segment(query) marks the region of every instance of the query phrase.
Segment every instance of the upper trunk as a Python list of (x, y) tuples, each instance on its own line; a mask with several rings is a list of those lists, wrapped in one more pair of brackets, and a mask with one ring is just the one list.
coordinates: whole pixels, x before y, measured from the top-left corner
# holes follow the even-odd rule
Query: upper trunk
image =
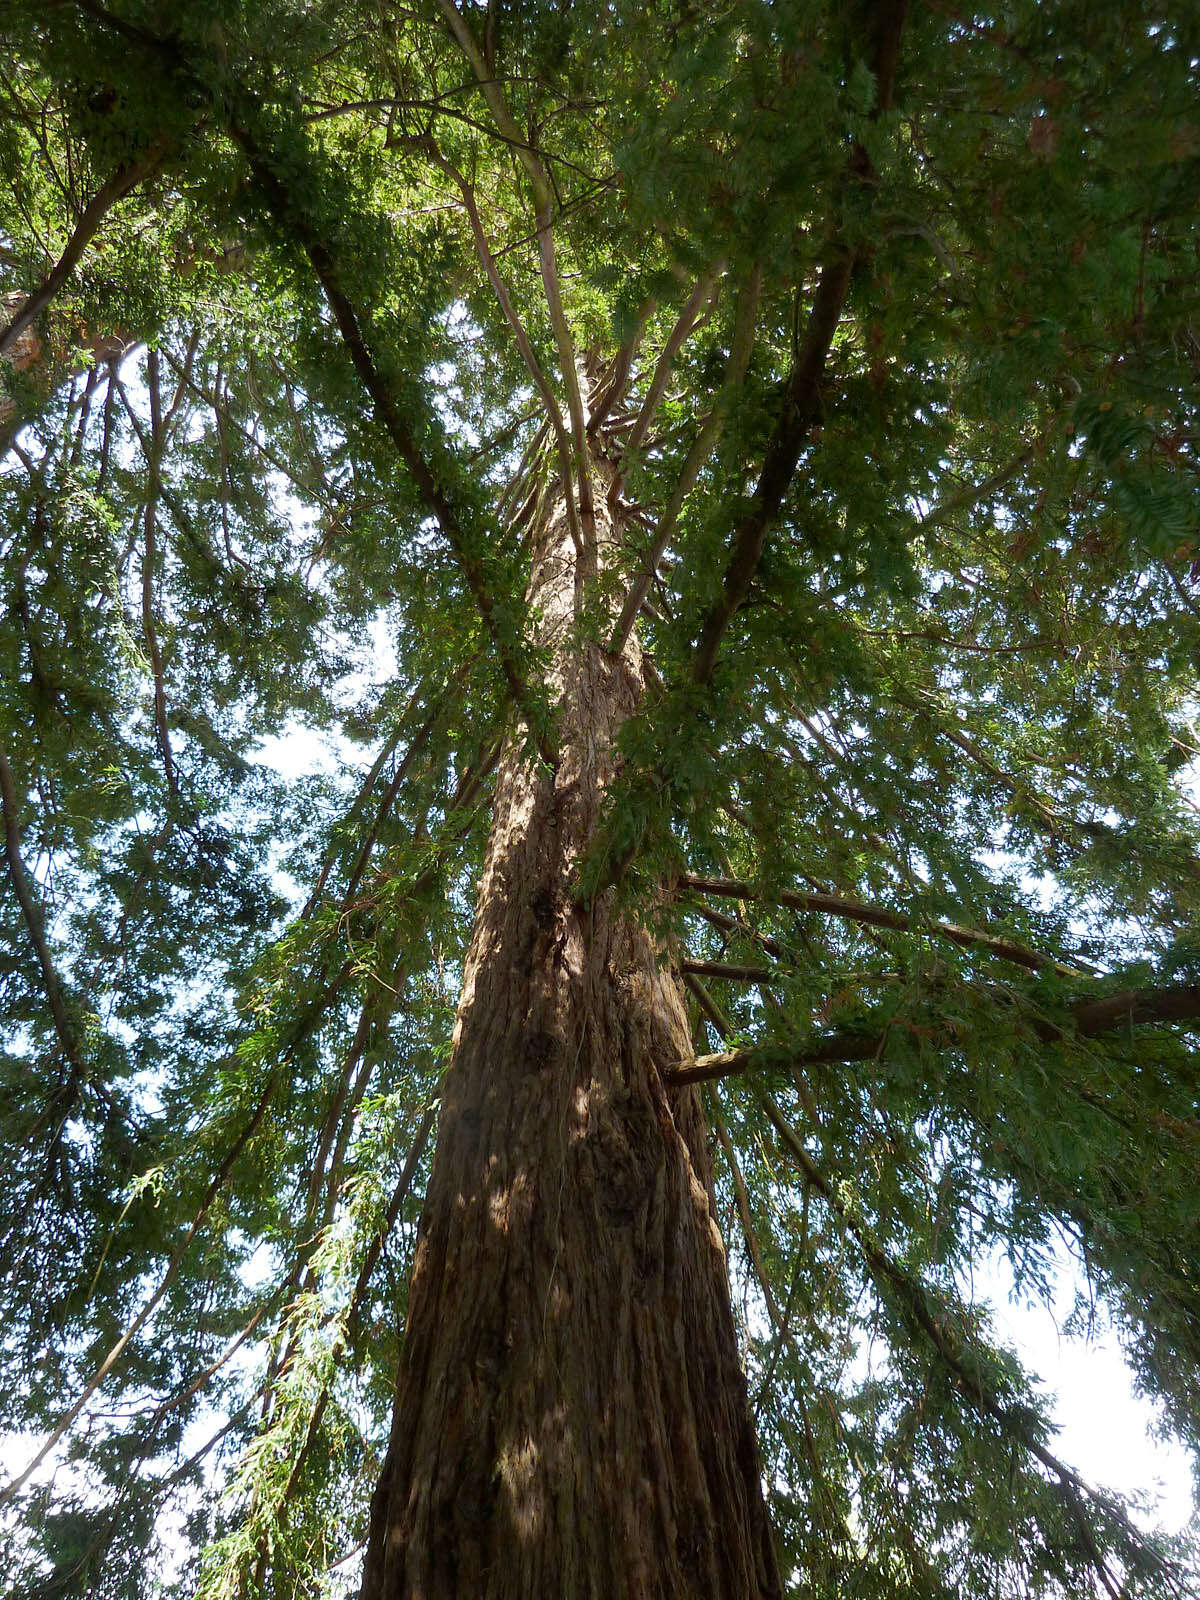
[[(558, 771), (530, 761), (519, 734), (510, 739), (498, 772), (494, 815), (441, 1110), (437, 1150), (420, 1229), (390, 1448), (373, 1504), (363, 1600), (563, 1597), (723, 1597), (751, 1600), (780, 1593), (736, 1340), (700, 1102), (694, 1091), (668, 1092), (660, 1073), (692, 1050), (679, 990), (649, 933), (602, 897), (585, 912), (572, 903), (572, 877), (593, 838), (615, 761), (614, 739), (644, 688), (636, 641), (617, 660), (575, 636), (576, 560), (561, 499), (536, 527), (529, 602), (551, 657), (551, 687), (560, 709)], [(615, 545), (602, 494), (597, 495), (600, 566)]]
[[(48, 338), (40, 320), (23, 327), (0, 353), (0, 365), (5, 365), (21, 376), (18, 394), (9, 393), (4, 374), (0, 371), (0, 457), (8, 451), (20, 430), (63, 385), (89, 368), (119, 360), (131, 346), (131, 339), (119, 330), (95, 336), (83, 328), (72, 328), (52, 321)], [(0, 330), (9, 331), (24, 310), (27, 297), (17, 292), (0, 293)]]

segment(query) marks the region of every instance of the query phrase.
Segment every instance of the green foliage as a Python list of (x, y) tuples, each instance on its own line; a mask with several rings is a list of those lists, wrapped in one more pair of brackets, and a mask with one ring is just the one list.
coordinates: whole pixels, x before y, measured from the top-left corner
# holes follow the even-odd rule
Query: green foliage
[[(811, 1), (462, 7), (512, 121), (505, 132), (439, 8), (236, 0), (13, 1), (0, 18), (0, 281), (5, 321), (51, 272), (108, 179), (141, 160), (147, 174), (108, 209), (0, 375), (0, 738), (16, 788), (0, 897), (0, 1411), (29, 1443), (79, 1407), (58, 1448), (7, 1505), (0, 1564), (21, 1600), (343, 1593), (380, 1463), (434, 1102), (449, 1046), (501, 739), (548, 760), (556, 735), (549, 657), (525, 600), (531, 525), (562, 479), (544, 388), (570, 428), (570, 385), (632, 373), (594, 447), (598, 495), (621, 473), (617, 547), (578, 596), (577, 639), (601, 645), (693, 462), (637, 631), (653, 687), (619, 735), (621, 765), (577, 895), (617, 894), (683, 958), (767, 968), (761, 984), (715, 976), (696, 1011), (697, 1053), (744, 1045), (751, 1067), (708, 1088), (721, 1212), (782, 1564), (793, 1596), (1180, 1594), (1196, 1560), (1057, 1469), (1044, 1399), (970, 1293), (971, 1264), (1002, 1252), (1025, 1293), (1048, 1297), (1056, 1242), (1065, 1239), (1170, 1431), (1200, 1439), (1196, 1015), (1088, 1034), (1079, 1008), (1106, 995), (1196, 983), (1200, 840), (1188, 789), (1200, 648), (1195, 195), (1200, 174), (1196, 19), (1136, 3), (1018, 0), (991, 13), (911, 6), (893, 96), (881, 96), (870, 39), (880, 7)], [(855, 262), (799, 457), (707, 682), (691, 666), (775, 437), (821, 275), (841, 251)], [(632, 451), (625, 446), (692, 284), (715, 266), (714, 287)], [(532, 157), (549, 194), (562, 327), (545, 294)], [(284, 777), (271, 742), (300, 728), (323, 749), (322, 773)], [(745, 883), (745, 900), (663, 892), (683, 874)], [(477, 253), (464, 184), (511, 302), (504, 313)], [(49, 978), (16, 886), (23, 870), (53, 969)], [(821, 894), (875, 909), (874, 920), (802, 903)], [(739, 305), (754, 317), (739, 367)]]

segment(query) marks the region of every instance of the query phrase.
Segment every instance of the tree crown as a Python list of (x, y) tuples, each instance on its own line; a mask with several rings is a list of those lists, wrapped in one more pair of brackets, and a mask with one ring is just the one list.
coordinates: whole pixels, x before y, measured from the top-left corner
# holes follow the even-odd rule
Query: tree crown
[[(0, 21), (0, 280), (3, 308), (0, 756), (6, 847), (0, 1112), (11, 1157), (3, 1198), (5, 1415), (68, 1453), (67, 1492), (10, 1482), (16, 1593), (136, 1595), (159, 1580), (219, 1592), (307, 1593), (351, 1569), (401, 1332), (406, 1272), (502, 737), (523, 728), (532, 761), (556, 761), (558, 712), (526, 594), (530, 527), (565, 484), (581, 552), (596, 497), (611, 495), (621, 539), (579, 586), (572, 628), (617, 651), (635, 632), (656, 688), (621, 736), (622, 770), (577, 883), (581, 902), (612, 893), (657, 927), (694, 1003), (696, 1054), (677, 1074), (705, 1079), (749, 1378), (784, 1564), (795, 1594), (1170, 1594), (1186, 1587), (1189, 1558), (1057, 1459), (1043, 1403), (970, 1294), (969, 1263), (1003, 1251), (1023, 1288), (1040, 1293), (1064, 1239), (1170, 1430), (1200, 1436), (1195, 1029), (1200, 1013), (1198, 826), (1179, 776), (1197, 756), (1196, 189), (1200, 168), (1195, 18), (1140, 4), (719, 4), (599, 6), (21, 0)], [(180, 1576), (145, 1563), (161, 1512), (187, 1494), (196, 1564)], [(334, 754), (322, 774), (285, 781), (263, 742), (300, 722)]]

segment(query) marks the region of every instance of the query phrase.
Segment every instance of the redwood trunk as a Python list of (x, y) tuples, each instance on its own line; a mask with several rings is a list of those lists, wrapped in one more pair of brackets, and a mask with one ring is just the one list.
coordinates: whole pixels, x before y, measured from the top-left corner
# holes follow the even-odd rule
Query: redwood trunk
[[(652, 938), (604, 897), (586, 914), (571, 905), (572, 875), (593, 837), (614, 761), (613, 738), (643, 692), (636, 641), (619, 660), (572, 640), (576, 570), (561, 504), (536, 532), (531, 591), (561, 713), (557, 773), (530, 761), (519, 736), (510, 741), (498, 772), (494, 815), (440, 1116), (437, 1150), (420, 1228), (390, 1448), (372, 1506), (363, 1600), (576, 1600), (668, 1599), (754, 1600), (781, 1593), (735, 1335), (700, 1102), (695, 1090), (668, 1091), (661, 1074), (692, 1049), (681, 995)], [(599, 566), (614, 547), (613, 530), (599, 514)]]

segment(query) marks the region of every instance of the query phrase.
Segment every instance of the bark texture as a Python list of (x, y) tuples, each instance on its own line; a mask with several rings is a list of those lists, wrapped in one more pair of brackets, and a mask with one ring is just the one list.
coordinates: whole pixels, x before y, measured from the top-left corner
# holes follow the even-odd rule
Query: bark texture
[[(20, 430), (61, 386), (93, 365), (119, 361), (133, 341), (121, 331), (93, 336), (88, 330), (53, 324), (49, 339), (40, 324), (43, 319), (21, 322), (27, 299), (22, 293), (0, 293), (0, 321), (6, 334), (19, 325), (0, 352), (0, 456), (8, 451)], [(23, 389), (9, 393), (9, 381), (2, 368), (6, 367), (19, 376)]]
[[(636, 641), (618, 658), (574, 640), (576, 559), (561, 501), (536, 532), (531, 591), (562, 712), (558, 771), (531, 763), (518, 738), (505, 751), (439, 1126), (437, 1151), (420, 1230), (390, 1448), (372, 1507), (363, 1599), (634, 1600), (757, 1599), (781, 1593), (735, 1335), (700, 1102), (694, 1090), (670, 1091), (661, 1074), (692, 1050), (681, 995), (650, 935), (602, 899), (584, 913), (570, 903), (572, 874), (592, 838), (614, 762), (613, 738), (643, 692)], [(598, 565), (603, 566), (614, 532), (598, 509)]]

